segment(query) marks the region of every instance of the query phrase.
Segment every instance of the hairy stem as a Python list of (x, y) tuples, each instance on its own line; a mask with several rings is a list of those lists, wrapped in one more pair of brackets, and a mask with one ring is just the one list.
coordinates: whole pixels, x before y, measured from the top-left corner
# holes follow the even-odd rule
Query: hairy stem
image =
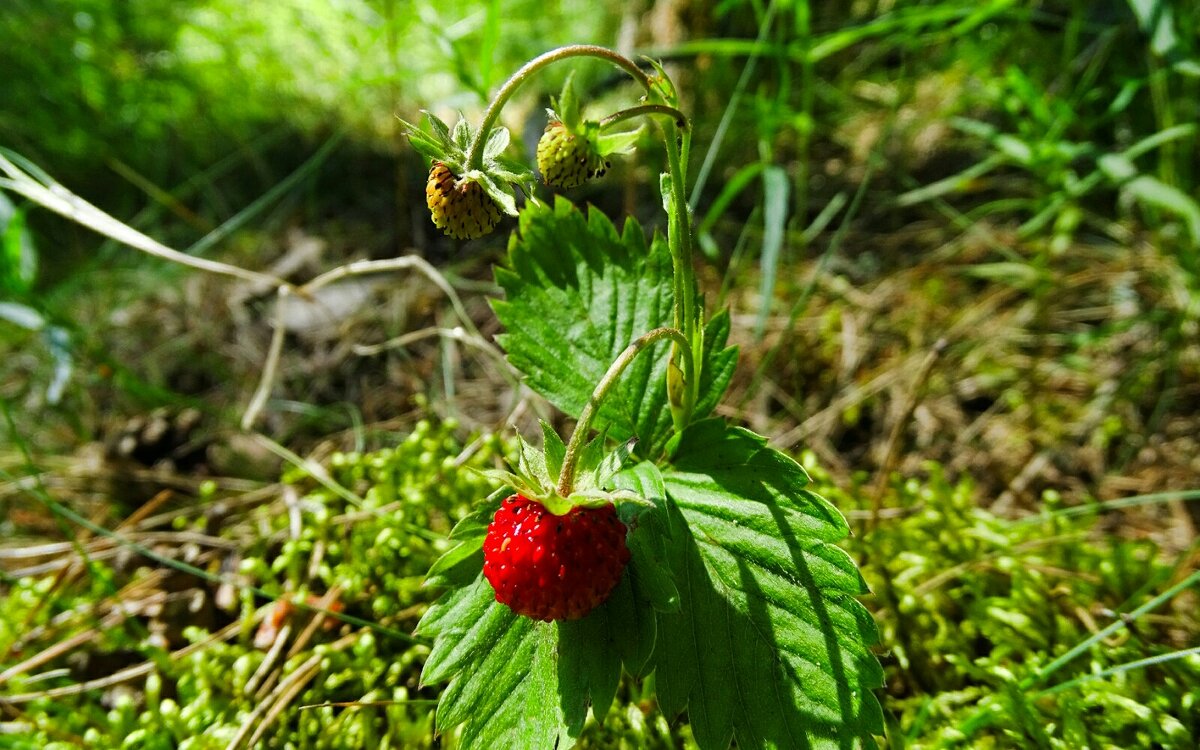
[(506, 81), (492, 100), (470, 145), (467, 156), (467, 169), (480, 169), (482, 165), (483, 149), (486, 138), (506, 103), (532, 75), (550, 64), (567, 58), (585, 56), (606, 60), (629, 73), (647, 92), (651, 91), (651, 81), (643, 71), (631, 60), (607, 48), (591, 45), (573, 45), (557, 48), (535, 58), (523, 66)]
[[(576, 463), (595, 417), (604, 398), (612, 389), (623, 372), (643, 350), (662, 339), (669, 338), (675, 342), (677, 347), (688, 347), (688, 341), (682, 332), (676, 328), (662, 327), (647, 332), (634, 341), (616, 358), (595, 388), (579, 418), (566, 449), (558, 487), (558, 494), (565, 498), (572, 493)], [(693, 378), (692, 365), (689, 358), (684, 358), (685, 378), (689, 380)]]

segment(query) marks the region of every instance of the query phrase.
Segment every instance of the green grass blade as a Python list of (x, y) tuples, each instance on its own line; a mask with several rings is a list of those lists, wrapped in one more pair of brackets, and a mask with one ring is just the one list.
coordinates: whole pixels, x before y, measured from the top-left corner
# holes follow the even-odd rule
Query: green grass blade
[(760, 263), (761, 268), (760, 303), (755, 325), (755, 339), (761, 340), (770, 311), (788, 215), (790, 183), (787, 173), (782, 167), (770, 166), (763, 171), (764, 205), (764, 235)]

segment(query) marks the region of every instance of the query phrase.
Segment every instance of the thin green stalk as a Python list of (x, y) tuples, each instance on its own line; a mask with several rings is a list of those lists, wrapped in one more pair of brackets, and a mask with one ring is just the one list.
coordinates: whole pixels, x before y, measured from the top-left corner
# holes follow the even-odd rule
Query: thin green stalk
[(680, 129), (685, 129), (689, 126), (686, 117), (679, 109), (663, 104), (645, 104), (617, 111), (599, 121), (599, 127), (602, 131), (622, 121), (641, 116), (656, 115), (666, 116), (672, 119)]
[(631, 60), (607, 48), (591, 45), (572, 45), (551, 50), (525, 64), (504, 83), (491, 102), (483, 117), (481, 124), (472, 141), (467, 154), (467, 169), (482, 169), (483, 151), (487, 136), (505, 105), (522, 85), (535, 73), (554, 62), (573, 57), (588, 56), (606, 60), (629, 73), (648, 92), (652, 91), (651, 81), (643, 71)]
[(1065, 665), (1117, 631), (1128, 626), (1143, 615), (1157, 608), (1181, 592), (1200, 583), (1200, 571), (1196, 571), (1186, 578), (1127, 614), (1123, 613), (1112, 623), (1084, 640), (1053, 661), (1021, 681), (1020, 686), (1022, 690), (1028, 690), (1055, 673)]
[(768, 7), (760, 24), (757, 39), (750, 43), (748, 58), (711, 141), (702, 164), (690, 198), (690, 203), (693, 208), (697, 205), (723, 141), (732, 123), (732, 119), (737, 109), (743, 94), (751, 80), (768, 33), (776, 10), (776, 2), (772, 0)]
[(703, 348), (703, 330), (696, 306), (696, 293), (692, 254), (692, 232), (689, 207), (686, 198), (685, 155), (690, 141), (690, 130), (678, 128), (673, 121), (662, 127), (667, 154), (671, 197), (670, 203), (671, 213), (668, 224), (668, 243), (672, 256), (675, 286), (675, 302), (674, 319), (676, 327), (683, 333), (686, 343), (674, 353), (672, 361), (682, 358), (685, 362), (683, 369), (686, 390), (681, 404), (671, 399), (672, 415), (677, 431), (687, 425), (698, 397)]
[(1105, 679), (1112, 676), (1135, 670), (1168, 662), (1200, 655), (1200, 646), (1185, 649), (1129, 662), (1097, 672), (1086, 674), (1066, 682), (1055, 685), (1039, 692), (1033, 696), (1034, 700), (1070, 689), (1087, 682)]
[[(566, 448), (559, 481), (558, 492), (561, 497), (567, 498), (572, 492), (576, 462), (595, 417), (603, 400), (612, 389), (621, 375), (640, 353), (653, 344), (665, 338), (670, 338), (679, 346), (687, 346), (687, 338), (676, 328), (661, 327), (648, 332), (631, 343), (614, 361), (597, 385), (582, 412)], [(693, 379), (691, 360), (684, 358), (685, 378)]]

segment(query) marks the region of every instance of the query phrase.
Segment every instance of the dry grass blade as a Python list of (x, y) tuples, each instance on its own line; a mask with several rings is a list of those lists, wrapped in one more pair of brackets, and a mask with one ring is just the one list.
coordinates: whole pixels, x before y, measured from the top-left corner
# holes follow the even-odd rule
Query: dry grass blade
[(51, 211), (130, 247), (166, 260), (207, 272), (235, 277), (258, 283), (268, 283), (272, 286), (291, 286), (285, 281), (269, 275), (247, 270), (239, 267), (186, 254), (170, 248), (116, 219), (68, 190), (57, 182), (38, 180), (0, 153), (0, 168), (9, 178), (0, 180), (0, 187), (10, 190)]
[[(254, 747), (265, 733), (294, 699), (319, 672), (322, 655), (314, 653), (278, 684), (269, 695), (263, 696), (227, 746), (225, 750), (236, 750), (243, 747)], [(362, 633), (354, 632), (329, 645), (332, 650), (342, 650), (353, 643)]]
[[(293, 293), (311, 301), (315, 292), (338, 281), (353, 277), (413, 270), (420, 272), (445, 295), (461, 325), (456, 331), (465, 330), (462, 340), (490, 352), (494, 351), (481, 335), (464, 307), (460, 297), (443, 274), (421, 257), (410, 255), (398, 258), (373, 261), (358, 261), (338, 267), (316, 277), (297, 289), (289, 286), (279, 286), (275, 309), (272, 337), (264, 363), (258, 385), (242, 417), (241, 426), (244, 431), (251, 429), (265, 405), (275, 381), (284, 343), (285, 328), (283, 318), (286, 298)], [(507, 362), (501, 370), (515, 380), (507, 370)]]
[[(0, 707), (22, 704), (37, 700), (67, 697), (106, 688), (148, 675), (158, 667), (154, 662), (146, 662), (119, 671), (109, 676), (62, 687), (33, 692), (0, 696)], [(221, 630), (200, 641), (170, 653), (171, 660), (179, 660), (204, 649), (214, 643), (228, 639), (239, 633), (244, 625), (241, 621), (232, 623)]]

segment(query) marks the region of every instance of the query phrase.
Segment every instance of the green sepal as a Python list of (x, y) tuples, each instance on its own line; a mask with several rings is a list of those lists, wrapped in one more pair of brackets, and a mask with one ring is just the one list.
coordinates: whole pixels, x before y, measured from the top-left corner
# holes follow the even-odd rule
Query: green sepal
[(449, 147), (448, 130), (443, 122), (430, 113), (422, 110), (433, 131), (432, 135), (424, 131), (419, 127), (402, 119), (398, 118), (408, 139), (414, 150), (433, 161), (447, 162), (454, 159), (453, 149)]
[(556, 484), (559, 480), (562, 466), (565, 456), (566, 446), (553, 427), (543, 420), (539, 420), (543, 436), (543, 443), (544, 459), (549, 479)]
[(484, 159), (493, 159), (501, 155), (509, 146), (511, 139), (510, 133), (507, 128), (501, 126), (493, 128), (488, 134), (484, 149)]
[(545, 493), (546, 485), (538, 479), (502, 469), (484, 469), (482, 470), (472, 470), (476, 473), (495, 483), (502, 484), (510, 488), (512, 494), (518, 494), (528, 497), (535, 497)]
[(554, 108), (557, 118), (566, 128), (569, 133), (579, 133), (582, 120), (580, 101), (574, 83), (574, 70), (568, 74), (558, 98), (553, 101)]
[(472, 171), (466, 176), (478, 182), (489, 196), (497, 203), (503, 212), (511, 216), (518, 216), (515, 200), (515, 194), (511, 188), (504, 188), (498, 183), (485, 171)]
[(679, 99), (677, 91), (672, 80), (660, 62), (648, 57), (643, 57), (655, 71), (655, 75), (650, 77), (651, 83), (651, 99), (657, 99), (659, 103), (679, 109)]
[(445, 161), (446, 155), (439, 144), (425, 137), (409, 134), (410, 145), (419, 153), (432, 161)]
[(432, 161), (443, 163), (459, 180), (469, 180), (480, 185), (505, 214), (512, 216), (518, 215), (514, 185), (519, 186), (527, 193), (531, 191), (535, 176), (529, 168), (503, 155), (512, 140), (509, 131), (503, 127), (494, 127), (487, 135), (483, 151), (482, 169), (468, 169), (467, 152), (475, 131), (468, 121), (460, 117), (452, 129), (430, 112), (422, 110), (432, 132), (426, 132), (400, 118), (413, 149)]
[(459, 119), (456, 122), (452, 132), (451, 139), (452, 143), (465, 153), (469, 149), (473, 134), (473, 129), (468, 121), (460, 115)]
[(592, 141), (601, 157), (613, 154), (626, 154), (632, 152), (643, 135), (642, 128), (630, 131), (614, 132), (599, 132)]
[(452, 143), (450, 127), (438, 117), (430, 111), (426, 110), (421, 110), (437, 138), (443, 142), (448, 144)]
[(547, 465), (545, 453), (527, 442), (524, 437), (518, 434), (517, 439), (517, 447), (518, 451), (516, 473), (526, 484), (535, 487), (540, 487), (547, 490), (554, 488), (558, 483), (551, 478)]

